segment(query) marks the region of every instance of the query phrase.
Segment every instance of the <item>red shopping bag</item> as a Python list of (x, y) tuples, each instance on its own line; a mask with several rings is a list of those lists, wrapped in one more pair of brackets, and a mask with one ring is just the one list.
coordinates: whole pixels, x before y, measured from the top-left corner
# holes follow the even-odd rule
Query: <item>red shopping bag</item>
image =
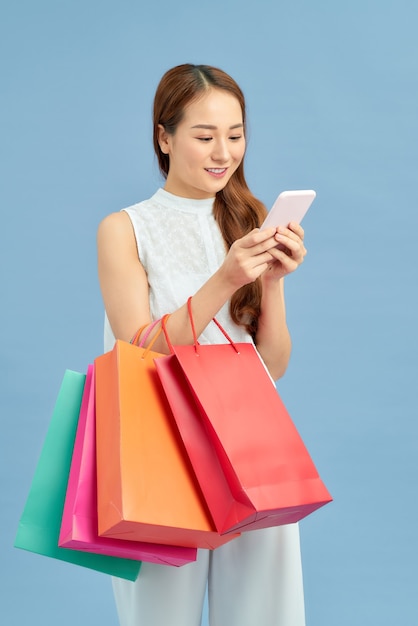
[(189, 298), (188, 306), (194, 337), (194, 345), (172, 346), (166, 332), (167, 339), (172, 355), (156, 360), (156, 367), (186, 449), (217, 529), (220, 534), (286, 524), (296, 522), (332, 500), (262, 361), (251, 343), (234, 343), (218, 324), (229, 343), (210, 345), (198, 345), (192, 317), (191, 302)]
[(197, 549), (158, 544), (101, 537), (98, 534), (97, 506), (95, 413), (95, 378), (93, 365), (89, 365), (83, 394), (64, 507), (58, 545), (63, 547), (90, 552), (162, 564), (179, 566), (196, 560)]
[(164, 356), (151, 350), (151, 345), (146, 349), (117, 340), (112, 351), (102, 355), (95, 360), (96, 385), (96, 420), (98, 487), (98, 528), (101, 536), (192, 547), (215, 548), (232, 539), (235, 535), (221, 536), (215, 528), (176, 427), (174, 420), (156, 371), (154, 362)]

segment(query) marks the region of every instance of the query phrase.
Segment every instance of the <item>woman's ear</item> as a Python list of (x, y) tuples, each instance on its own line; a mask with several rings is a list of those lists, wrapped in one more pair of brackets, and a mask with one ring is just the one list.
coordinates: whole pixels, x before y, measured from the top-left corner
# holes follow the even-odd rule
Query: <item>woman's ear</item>
[(169, 135), (165, 129), (163, 125), (159, 124), (158, 127), (158, 140), (159, 146), (163, 154), (168, 154), (169, 152)]

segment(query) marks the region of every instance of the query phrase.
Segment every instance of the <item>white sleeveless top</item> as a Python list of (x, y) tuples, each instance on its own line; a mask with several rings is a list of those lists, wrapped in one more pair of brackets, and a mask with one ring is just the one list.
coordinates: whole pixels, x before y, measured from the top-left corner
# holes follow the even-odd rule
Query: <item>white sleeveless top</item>
[[(213, 216), (213, 198), (198, 200), (178, 197), (160, 188), (151, 198), (125, 209), (131, 220), (136, 238), (139, 259), (147, 274), (149, 287), (150, 311), (153, 319), (159, 319), (165, 314), (177, 310), (215, 273), (222, 263), (226, 254), (226, 248), (219, 228)], [(251, 338), (244, 328), (235, 324), (229, 315), (229, 303), (226, 303), (216, 316), (219, 322), (236, 342), (252, 342)], [(227, 340), (212, 321), (199, 338), (200, 343), (223, 343)], [(104, 351), (111, 350), (115, 340), (106, 315), (105, 318)]]

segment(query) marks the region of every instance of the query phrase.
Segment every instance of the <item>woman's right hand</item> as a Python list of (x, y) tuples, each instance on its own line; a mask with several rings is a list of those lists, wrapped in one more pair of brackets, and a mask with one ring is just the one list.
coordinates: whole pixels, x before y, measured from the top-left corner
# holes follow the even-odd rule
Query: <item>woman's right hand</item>
[(278, 245), (274, 237), (276, 230), (275, 228), (270, 228), (263, 230), (256, 228), (246, 235), (234, 242), (228, 252), (223, 264), (219, 270), (223, 278), (231, 287), (233, 292), (245, 285), (255, 281), (275, 260), (269, 251)]

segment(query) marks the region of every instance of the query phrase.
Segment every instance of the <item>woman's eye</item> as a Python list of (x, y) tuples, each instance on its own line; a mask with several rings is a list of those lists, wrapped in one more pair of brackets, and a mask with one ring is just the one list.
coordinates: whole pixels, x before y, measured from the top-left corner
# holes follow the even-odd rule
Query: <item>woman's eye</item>
[(231, 136), (230, 138), (232, 141), (236, 141), (240, 139), (241, 139), (242, 135), (233, 135), (235, 136)]
[(212, 140), (212, 137), (198, 137), (197, 139), (204, 142), (208, 142)]

